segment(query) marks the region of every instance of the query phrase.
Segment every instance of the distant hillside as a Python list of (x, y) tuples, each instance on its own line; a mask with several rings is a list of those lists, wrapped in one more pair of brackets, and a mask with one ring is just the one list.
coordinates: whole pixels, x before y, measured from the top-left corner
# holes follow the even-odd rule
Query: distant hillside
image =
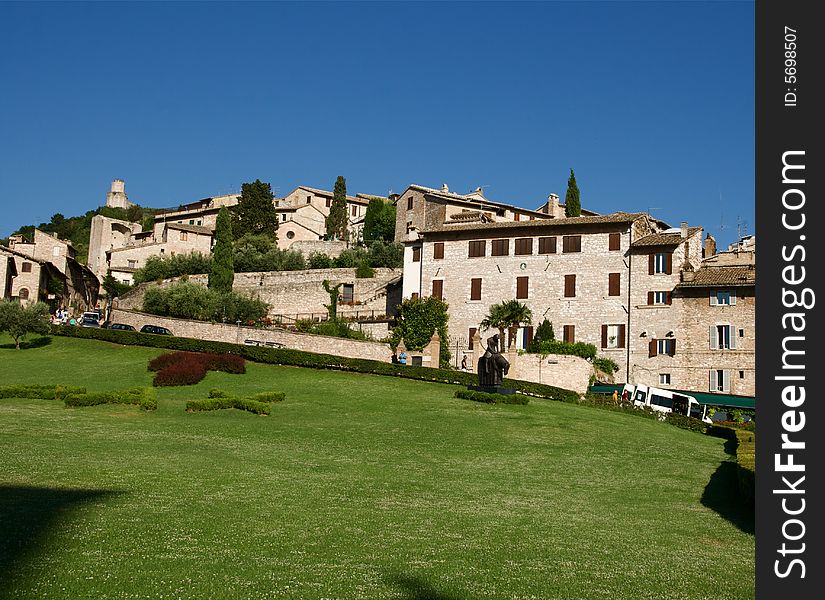
[[(77, 258), (83, 265), (87, 263), (88, 250), (92, 217), (99, 214), (107, 217), (142, 223), (144, 231), (151, 229), (153, 225), (154, 215), (159, 209), (146, 208), (136, 205), (127, 209), (102, 206), (87, 212), (84, 216), (66, 217), (60, 213), (53, 215), (50, 222), (23, 226), (17, 230), (11, 235), (22, 234), (27, 238), (32, 239), (35, 227), (43, 231), (56, 234), (59, 238), (70, 241), (77, 252)], [(7, 238), (0, 243), (7, 245)]]

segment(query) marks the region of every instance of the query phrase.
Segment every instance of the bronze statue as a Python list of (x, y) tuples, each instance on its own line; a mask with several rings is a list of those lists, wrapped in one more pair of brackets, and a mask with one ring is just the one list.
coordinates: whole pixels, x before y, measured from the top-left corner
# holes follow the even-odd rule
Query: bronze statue
[(487, 339), (487, 347), (485, 353), (479, 359), (477, 372), (480, 386), (500, 386), (504, 377), (509, 372), (509, 363), (500, 352), (499, 345), (499, 335), (495, 334)]

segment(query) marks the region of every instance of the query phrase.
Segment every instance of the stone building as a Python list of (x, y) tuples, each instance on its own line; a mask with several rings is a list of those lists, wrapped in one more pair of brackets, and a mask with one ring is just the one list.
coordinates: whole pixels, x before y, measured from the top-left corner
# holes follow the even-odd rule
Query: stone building
[(135, 203), (130, 202), (125, 191), (125, 181), (120, 179), (116, 179), (112, 181), (110, 190), (107, 194), (106, 201), (106, 207), (129, 209)]
[(9, 248), (0, 247), (0, 277), (4, 298), (18, 299), (25, 304), (39, 300), (49, 303), (53, 309), (60, 307), (72, 308), (78, 313), (96, 306), (99, 289), (99, 280), (89, 268), (75, 260), (76, 253), (70, 242), (58, 238), (54, 235), (35, 229), (32, 240), (27, 240), (21, 234), (9, 237)]

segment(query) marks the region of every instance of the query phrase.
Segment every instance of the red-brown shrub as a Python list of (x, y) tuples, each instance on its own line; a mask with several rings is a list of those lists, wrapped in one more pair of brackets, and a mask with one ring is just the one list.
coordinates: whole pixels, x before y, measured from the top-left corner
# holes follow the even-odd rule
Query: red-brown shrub
[(176, 352), (161, 355), (150, 361), (149, 370), (157, 371), (153, 382), (153, 386), (166, 386), (189, 385), (195, 384), (201, 381), (209, 370), (220, 371), (236, 374), (245, 374), (245, 360), (239, 356), (210, 353)]

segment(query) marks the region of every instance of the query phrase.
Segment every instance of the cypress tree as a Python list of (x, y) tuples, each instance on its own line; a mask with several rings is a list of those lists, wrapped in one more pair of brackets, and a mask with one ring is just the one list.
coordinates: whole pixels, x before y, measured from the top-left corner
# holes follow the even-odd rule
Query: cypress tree
[(328, 239), (348, 240), (348, 222), (346, 198), (346, 185), (344, 176), (338, 176), (335, 184), (334, 191), (329, 214), (326, 219), (326, 231)]
[(565, 197), (565, 213), (567, 217), (576, 217), (581, 215), (580, 194), (572, 167), (568, 181), (568, 185)]
[(242, 184), (241, 196), (237, 205), (232, 208), (234, 218), (232, 226), (235, 239), (247, 234), (275, 236), (279, 224), (278, 215), (273, 202), (274, 197), (269, 183), (262, 182), (257, 178), (255, 182)]
[(219, 292), (226, 293), (231, 292), (234, 279), (233, 248), (233, 238), (231, 217), (228, 209), (224, 206), (219, 211), (216, 222), (215, 239), (216, 240), (208, 283), (209, 288)]

